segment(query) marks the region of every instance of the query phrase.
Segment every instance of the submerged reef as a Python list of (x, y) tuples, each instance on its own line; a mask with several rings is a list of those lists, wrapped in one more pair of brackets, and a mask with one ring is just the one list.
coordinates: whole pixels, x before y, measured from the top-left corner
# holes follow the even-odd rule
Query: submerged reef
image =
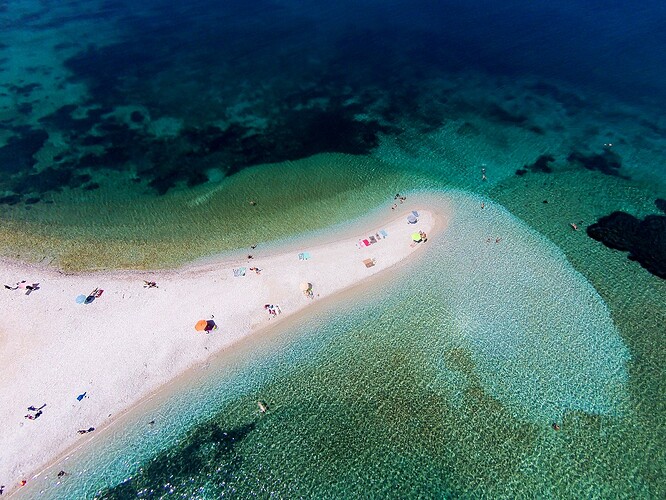
[(602, 153), (586, 155), (582, 153), (575, 151), (568, 155), (567, 160), (570, 164), (594, 171), (598, 171), (606, 175), (611, 175), (626, 179), (629, 179), (629, 177), (620, 173), (621, 163), (621, 159), (619, 155), (610, 149), (605, 149)]
[(520, 169), (516, 170), (516, 175), (521, 176), (525, 174), (529, 171), (537, 173), (539, 172), (546, 173), (551, 173), (553, 172), (552, 168), (549, 164), (555, 161), (554, 156), (550, 155), (540, 155), (535, 162), (529, 165), (525, 165)]
[[(90, 108), (66, 105), (39, 120), (45, 129), (13, 128), (14, 133), (5, 146), (0, 147), (0, 194), (4, 191), (0, 203), (16, 204), (30, 197), (69, 188), (96, 189), (103, 178), (95, 174), (108, 170), (123, 172), (136, 171), (136, 177), (160, 196), (179, 185), (194, 186), (206, 182), (208, 169), (215, 168), (230, 176), (247, 167), (259, 164), (301, 159), (321, 152), (332, 152), (352, 154), (367, 154), (379, 144), (379, 134), (387, 129), (374, 120), (356, 120), (352, 110), (332, 105), (321, 109), (291, 110), (272, 120), (262, 129), (233, 122), (224, 127), (209, 124), (183, 127), (173, 135), (156, 135), (151, 131), (149, 118), (139, 111), (132, 111), (126, 123), (117, 118), (110, 107)], [(53, 157), (53, 166), (39, 168), (34, 157), (49, 139), (48, 129), (65, 138), (66, 147)]]
[[(242, 459), (234, 452), (237, 447), (257, 426), (254, 422), (240, 425), (230, 429), (223, 428), (214, 420), (201, 425), (187, 435), (178, 445), (160, 452), (149, 462), (142, 466), (139, 472), (117, 485), (98, 492), (97, 498), (109, 499), (136, 498), (145, 493), (160, 495), (187, 490), (191, 485), (191, 478), (199, 474), (215, 475), (215, 480), (221, 484), (230, 481), (241, 465)], [(155, 425), (153, 420), (149, 425)]]
[(587, 228), (587, 234), (594, 239), (613, 249), (629, 252), (628, 258), (639, 262), (646, 270), (662, 279), (666, 279), (666, 216), (656, 215), (649, 215), (642, 220), (624, 212), (618, 211), (603, 217)]
[(666, 199), (659, 198), (655, 200), (655, 206), (661, 211), (665, 213), (666, 213)]

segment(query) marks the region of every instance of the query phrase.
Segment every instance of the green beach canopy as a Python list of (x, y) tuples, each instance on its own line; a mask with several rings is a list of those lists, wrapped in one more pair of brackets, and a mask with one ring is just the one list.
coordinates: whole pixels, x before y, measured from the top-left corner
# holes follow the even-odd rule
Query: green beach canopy
[(413, 233), (412, 236), (413, 241), (415, 242), (419, 242), (423, 239), (422, 238), (420, 234), (420, 233)]

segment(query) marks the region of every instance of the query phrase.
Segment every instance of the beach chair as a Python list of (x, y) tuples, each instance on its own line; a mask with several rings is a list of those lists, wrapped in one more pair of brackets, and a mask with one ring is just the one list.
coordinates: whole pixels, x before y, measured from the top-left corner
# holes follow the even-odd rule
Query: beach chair
[(245, 276), (246, 272), (246, 268), (244, 267), (239, 268), (233, 269), (234, 278), (235, 277), (240, 277)]
[(300, 261), (301, 260), (307, 260), (310, 258), (310, 254), (307, 252), (303, 252), (298, 255)]
[(382, 237), (385, 238), (388, 236), (388, 232), (387, 234), (386, 230), (383, 229), (379, 231), (379, 235), (380, 233)]
[(377, 238), (376, 240), (375, 236), (369, 236), (369, 238), (368, 238), (371, 244), (373, 244), (377, 243)]
[(367, 240), (369, 239), (366, 239), (362, 240), (364, 244), (366, 247), (371, 245), (371, 243)]
[(366, 268), (368, 268), (372, 267), (376, 264), (376, 260), (374, 258), (372, 259), (364, 259), (363, 262)]

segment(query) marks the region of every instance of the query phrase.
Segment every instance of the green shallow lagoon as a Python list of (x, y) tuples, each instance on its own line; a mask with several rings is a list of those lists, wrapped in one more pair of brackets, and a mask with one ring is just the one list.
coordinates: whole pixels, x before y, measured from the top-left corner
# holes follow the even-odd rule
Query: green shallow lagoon
[(47, 263), (69, 270), (103, 269), (107, 268), (142, 269), (170, 267), (219, 253), (249, 247), (253, 244), (270, 242), (313, 231), (365, 215), (368, 209), (387, 202), (397, 191), (424, 185), (421, 179), (372, 158), (335, 154), (322, 154), (301, 161), (253, 167), (229, 178), (196, 188), (175, 190), (164, 196), (155, 196), (121, 175), (111, 178), (104, 187), (94, 191), (67, 190), (51, 196), (48, 202), (27, 206), (5, 207), (0, 228), (0, 255), (40, 263)]

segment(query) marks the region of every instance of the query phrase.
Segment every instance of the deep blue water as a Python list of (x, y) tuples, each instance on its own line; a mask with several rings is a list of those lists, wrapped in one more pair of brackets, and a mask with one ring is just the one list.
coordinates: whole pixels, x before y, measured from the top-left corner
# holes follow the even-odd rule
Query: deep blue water
[[(663, 81), (666, 70), (666, 8), (662, 2), (466, 1), (298, 2), (261, 0), (252, 2), (196, 0), (189, 2), (151, 0), (139, 3), (119, 1), (85, 2), (42, 2), (22, 11), (9, 3), (2, 8), (8, 35), (0, 48), (0, 77), (6, 71), (1, 124), (7, 136), (0, 148), (0, 168), (7, 174), (0, 183), (0, 204), (36, 203), (47, 193), (67, 188), (94, 190), (100, 186), (99, 171), (125, 173), (159, 196), (180, 185), (194, 186), (209, 180), (208, 169), (221, 165), (225, 176), (252, 165), (303, 158), (319, 152), (371, 153), (382, 138), (402, 135), (406, 119), (414, 129), (436, 130), (451, 117), (471, 109), (452, 99), (443, 110), (427, 106), (428, 82), (473, 71), (486, 78), (532, 79), (531, 90), (570, 108), (585, 109), (586, 99), (561, 88), (562, 83), (589, 95), (614, 96), (624, 102), (664, 105), (666, 97)], [(496, 105), (475, 111), (491, 120), (538, 131), (540, 127), (506, 108), (499, 97)], [(13, 49), (34, 36), (38, 49), (55, 57), (22, 67), (23, 52)], [(180, 129), (171, 135), (160, 129), (163, 118), (178, 120)], [(45, 152), (50, 137), (65, 143), (58, 151)], [(662, 134), (664, 125), (650, 122), (645, 125)], [(86, 92), (77, 95), (69, 90), (78, 83)], [(38, 164), (35, 154), (53, 158)]]

